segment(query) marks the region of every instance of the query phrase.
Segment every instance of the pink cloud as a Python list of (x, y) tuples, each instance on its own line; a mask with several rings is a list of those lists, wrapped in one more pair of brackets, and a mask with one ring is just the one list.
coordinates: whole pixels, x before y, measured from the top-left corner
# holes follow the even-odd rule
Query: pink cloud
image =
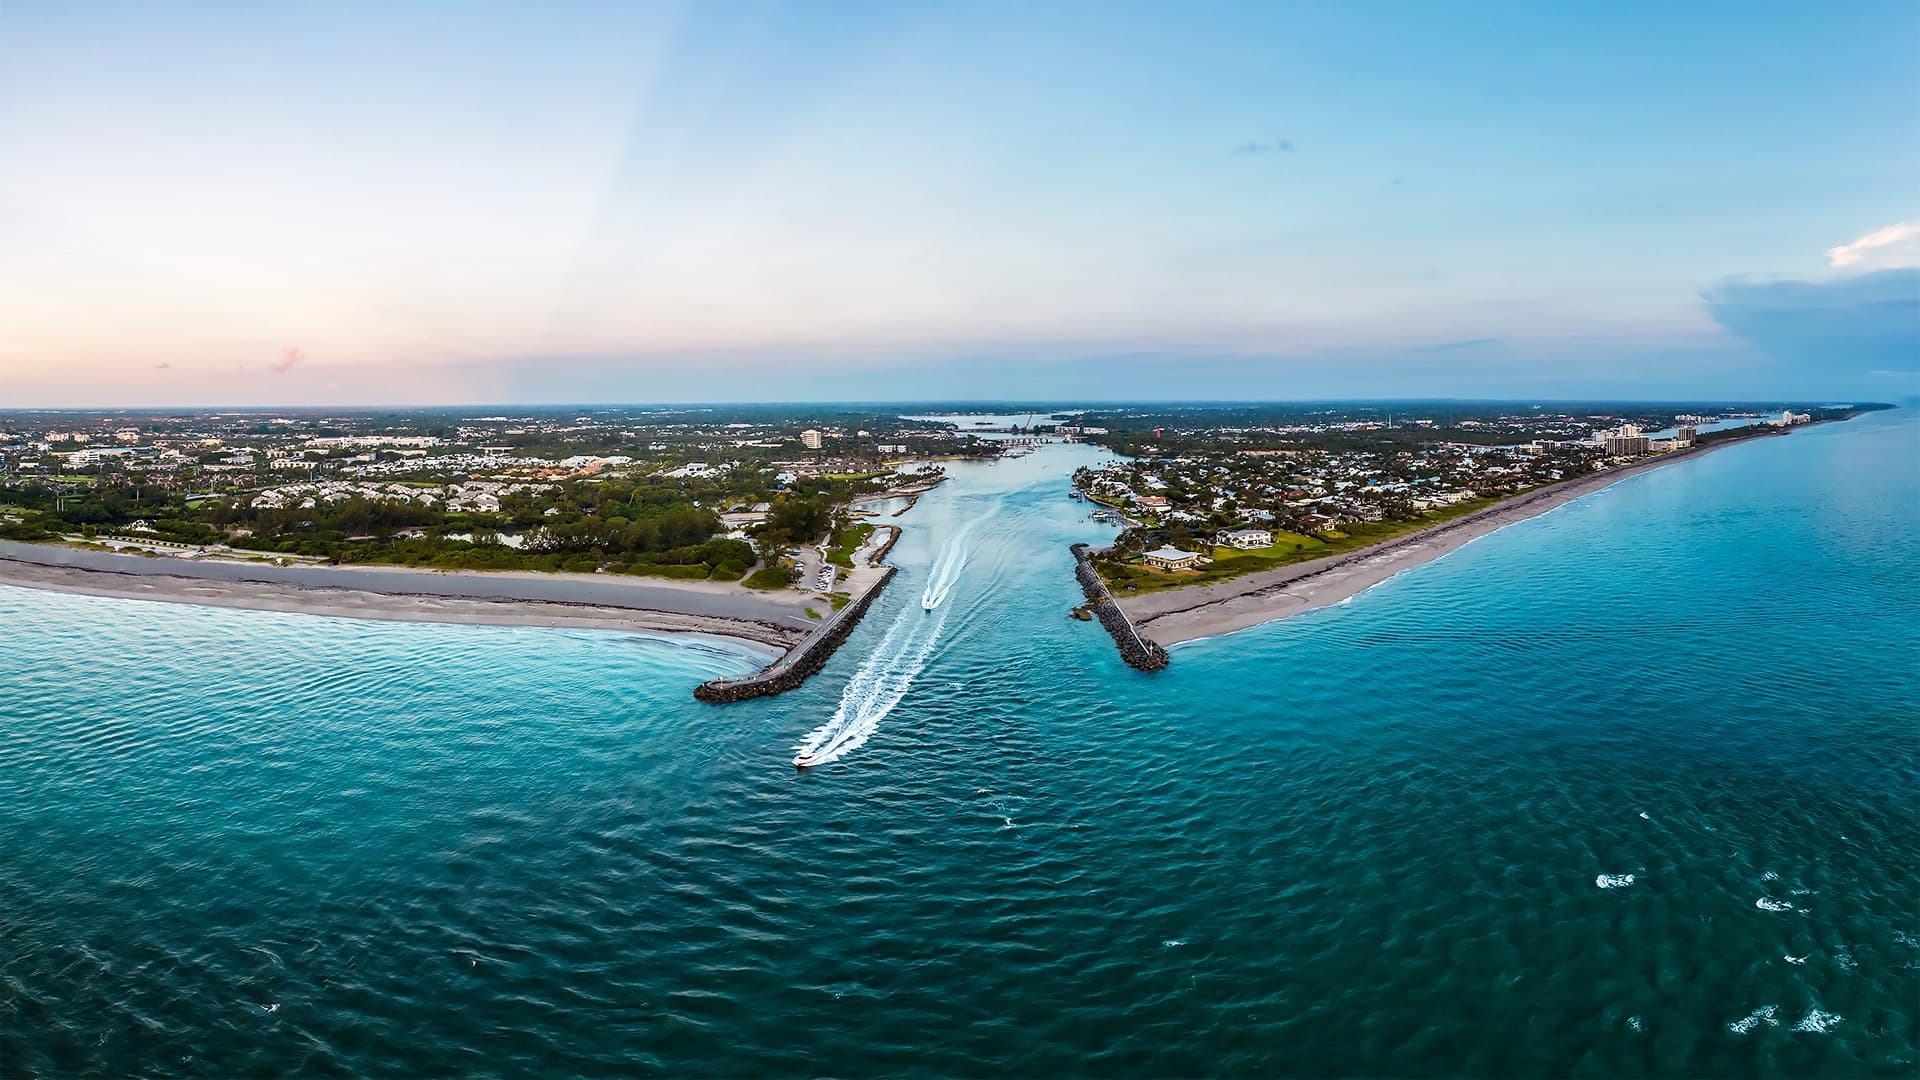
[(277, 374), (283, 374), (305, 358), (301, 349), (290, 345), (282, 353), (279, 359), (271, 365), (271, 370)]
[(1920, 220), (1889, 225), (1869, 232), (1850, 243), (1830, 248), (1827, 253), (1831, 268), (1859, 267), (1865, 269), (1893, 268), (1920, 265)]

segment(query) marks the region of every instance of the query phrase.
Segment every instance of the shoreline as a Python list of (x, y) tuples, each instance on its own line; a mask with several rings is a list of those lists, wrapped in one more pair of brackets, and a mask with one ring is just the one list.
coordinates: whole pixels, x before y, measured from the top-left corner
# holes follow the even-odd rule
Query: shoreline
[(1164, 647), (1225, 635), (1340, 603), (1407, 570), (1431, 562), (1479, 538), (1601, 490), (1623, 480), (1757, 438), (1778, 437), (1770, 433), (1720, 441), (1528, 491), (1484, 509), (1356, 551), (1261, 572), (1219, 583), (1169, 589), (1135, 597), (1115, 596), (1115, 602), (1141, 632)]
[(822, 669), (863, 618), (884, 587), (896, 575), (897, 567), (876, 565), (853, 600), (818, 626), (800, 642), (754, 673), (745, 676), (716, 678), (700, 684), (692, 693), (697, 700), (713, 704), (735, 702), (773, 695), (796, 688)]
[(804, 613), (812, 594), (751, 594), (726, 588), (603, 576), (431, 571), (384, 567), (299, 567), (131, 556), (46, 545), (0, 541), (0, 584), (77, 595), (388, 621), (476, 625), (606, 629), (657, 635), (692, 635), (746, 647), (758, 657), (777, 656), (807, 638), (819, 624)]

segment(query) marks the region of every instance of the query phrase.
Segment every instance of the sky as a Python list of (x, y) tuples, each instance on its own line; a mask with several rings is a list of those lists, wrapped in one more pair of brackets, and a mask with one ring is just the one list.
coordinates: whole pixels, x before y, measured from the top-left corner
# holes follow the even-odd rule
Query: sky
[(1920, 390), (1920, 4), (1145, 4), (1109, 3), (127, 4), (8, 1), (0, 20), (0, 407), (998, 399), (1287, 399), (1358, 396), (1897, 399)]

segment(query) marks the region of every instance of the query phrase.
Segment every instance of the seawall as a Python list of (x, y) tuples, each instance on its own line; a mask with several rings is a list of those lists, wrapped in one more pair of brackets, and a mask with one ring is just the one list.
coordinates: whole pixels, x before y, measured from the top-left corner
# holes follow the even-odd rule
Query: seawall
[(1088, 607), (1113, 638), (1124, 662), (1137, 669), (1147, 671), (1164, 669), (1171, 662), (1167, 650), (1156, 642), (1141, 637), (1128, 618), (1118, 605), (1090, 562), (1088, 544), (1077, 543), (1070, 546), (1076, 562), (1075, 574), (1088, 601)]
[(879, 566), (900, 538), (903, 530), (898, 526), (881, 526), (892, 530), (888, 539), (869, 557), (868, 564), (872, 566)]
[(796, 688), (810, 676), (819, 671), (857, 625), (872, 604), (897, 572), (897, 567), (886, 567), (883, 576), (859, 597), (831, 616), (827, 622), (775, 662), (755, 674), (738, 678), (712, 680), (695, 687), (694, 698), (711, 703), (725, 703), (771, 695)]

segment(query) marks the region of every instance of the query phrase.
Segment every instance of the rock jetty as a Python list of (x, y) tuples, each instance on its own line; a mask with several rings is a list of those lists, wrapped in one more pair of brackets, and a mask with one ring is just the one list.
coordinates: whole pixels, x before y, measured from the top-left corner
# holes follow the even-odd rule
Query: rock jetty
[(895, 544), (900, 538), (903, 530), (897, 526), (881, 526), (892, 530), (889, 537), (869, 558), (868, 562), (870, 566), (879, 566)]
[(725, 703), (771, 695), (798, 687), (810, 676), (819, 671), (857, 625), (868, 609), (897, 572), (896, 567), (887, 567), (883, 576), (859, 597), (837, 612), (804, 640), (772, 664), (752, 675), (731, 679), (716, 679), (700, 685), (693, 690), (694, 698), (711, 703)]
[(1090, 561), (1088, 544), (1076, 543), (1071, 546), (1076, 565), (1075, 574), (1088, 601), (1087, 607), (1112, 636), (1124, 662), (1137, 669), (1145, 671), (1161, 670), (1168, 666), (1170, 658), (1165, 648), (1157, 643), (1142, 637), (1119, 607)]

